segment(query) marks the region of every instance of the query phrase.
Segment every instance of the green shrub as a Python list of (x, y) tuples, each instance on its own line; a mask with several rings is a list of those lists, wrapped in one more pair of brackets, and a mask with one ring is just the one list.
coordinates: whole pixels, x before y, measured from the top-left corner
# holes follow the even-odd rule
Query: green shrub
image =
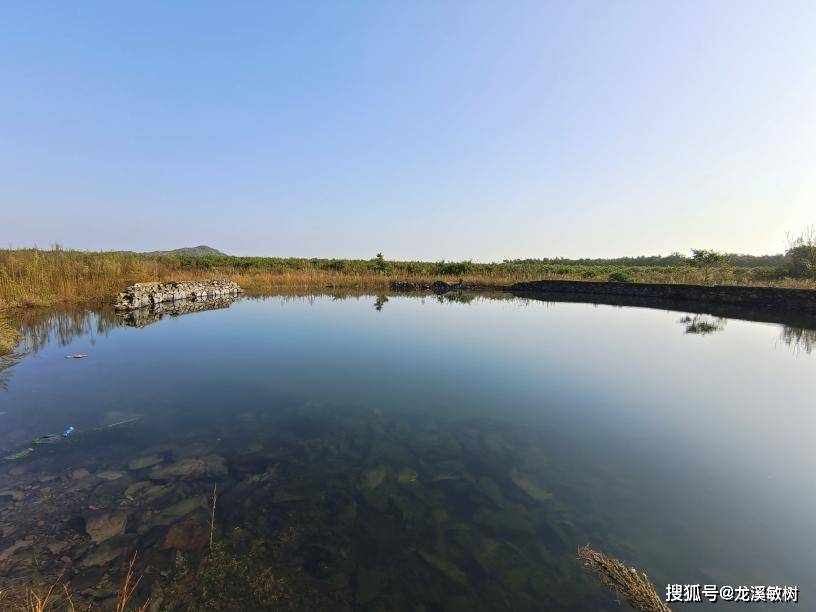
[(611, 273), (608, 276), (608, 282), (632, 282), (632, 279), (626, 271), (619, 270)]

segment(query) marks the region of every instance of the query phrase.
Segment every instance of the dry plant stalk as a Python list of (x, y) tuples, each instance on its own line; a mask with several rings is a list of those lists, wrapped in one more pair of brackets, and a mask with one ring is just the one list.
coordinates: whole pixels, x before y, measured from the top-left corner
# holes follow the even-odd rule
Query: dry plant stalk
[[(142, 579), (141, 574), (138, 578), (134, 578), (134, 567), (137, 557), (137, 553), (135, 552), (129, 564), (129, 567), (116, 605), (115, 612), (125, 612), (129, 601)], [(148, 609), (149, 600), (137, 608), (137, 612), (142, 612)]]
[(46, 593), (41, 597), (38, 593), (31, 589), (29, 589), (26, 595), (25, 608), (26, 612), (46, 612), (51, 606), (53, 602), (52, 600), (53, 592), (57, 584), (61, 581), (62, 575), (60, 575), (52, 584)]
[(578, 557), (583, 562), (584, 566), (593, 570), (600, 575), (601, 583), (605, 586), (624, 596), (632, 607), (643, 612), (671, 612), (670, 607), (666, 605), (656, 591), (647, 575), (615, 558), (607, 556), (586, 545), (578, 549)]
[(69, 589), (67, 585), (63, 584), (63, 590), (68, 604), (67, 608), (68, 612), (77, 612)]
[(209, 539), (209, 545), (210, 551), (212, 551), (214, 538), (215, 518), (217, 498), (217, 483), (215, 483), (213, 489), (212, 497), (211, 514), (211, 521)]

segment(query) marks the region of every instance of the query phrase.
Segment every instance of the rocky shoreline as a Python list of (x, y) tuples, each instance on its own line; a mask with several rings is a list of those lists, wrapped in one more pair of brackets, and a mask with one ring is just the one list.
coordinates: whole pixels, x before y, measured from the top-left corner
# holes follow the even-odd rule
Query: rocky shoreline
[(165, 302), (218, 298), (239, 295), (243, 290), (235, 282), (223, 280), (206, 280), (202, 281), (182, 281), (139, 283), (130, 286), (116, 296), (115, 309), (119, 311), (125, 311), (152, 306)]

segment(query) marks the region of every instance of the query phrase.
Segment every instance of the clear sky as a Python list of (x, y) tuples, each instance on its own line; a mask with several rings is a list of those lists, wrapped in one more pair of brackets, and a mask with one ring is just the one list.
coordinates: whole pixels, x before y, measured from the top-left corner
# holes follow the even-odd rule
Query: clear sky
[(785, 250), (785, 233), (816, 222), (816, 4), (813, 0), (565, 1), (473, 1), (147, 2), (24, 1), (0, 4), (0, 242), (1, 246), (61, 245), (81, 249), (159, 250), (204, 243), (233, 254), (369, 257), (381, 250), (389, 258), (494, 260), (521, 257), (655, 254), (701, 247), (765, 254)]

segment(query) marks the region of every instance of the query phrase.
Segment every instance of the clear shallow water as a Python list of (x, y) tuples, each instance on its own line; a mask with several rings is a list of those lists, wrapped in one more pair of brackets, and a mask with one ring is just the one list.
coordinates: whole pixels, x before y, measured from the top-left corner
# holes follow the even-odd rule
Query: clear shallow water
[[(279, 600), (304, 609), (425, 610), (618, 609), (618, 603), (578, 566), (575, 551), (585, 542), (647, 570), (662, 594), (667, 583), (799, 585), (806, 608), (816, 577), (813, 561), (816, 454), (812, 452), (816, 358), (813, 330), (650, 309), (478, 298), (468, 302), (409, 297), (320, 298), (244, 299), (224, 308), (125, 326), (109, 313), (40, 313), (25, 325), (32, 350), (4, 373), (6, 392), (0, 392), (0, 445), (5, 455), (32, 447), (29, 456), (0, 464), (0, 551), (0, 574), (13, 581), (29, 576), (33, 568), (66, 568), (77, 589), (101, 602), (110, 595), (117, 567), (138, 549), (145, 565), (145, 592), (169, 605), (179, 590), (179, 548), (190, 573), (206, 547), (212, 486), (218, 484), (216, 540), (230, 553), (252, 559), (252, 569), (275, 567)], [(64, 443), (31, 446), (30, 439), (72, 426), (78, 431)], [(87, 532), (112, 513), (125, 518), (92, 541)], [(273, 596), (267, 593), (248, 605), (261, 608)]]

